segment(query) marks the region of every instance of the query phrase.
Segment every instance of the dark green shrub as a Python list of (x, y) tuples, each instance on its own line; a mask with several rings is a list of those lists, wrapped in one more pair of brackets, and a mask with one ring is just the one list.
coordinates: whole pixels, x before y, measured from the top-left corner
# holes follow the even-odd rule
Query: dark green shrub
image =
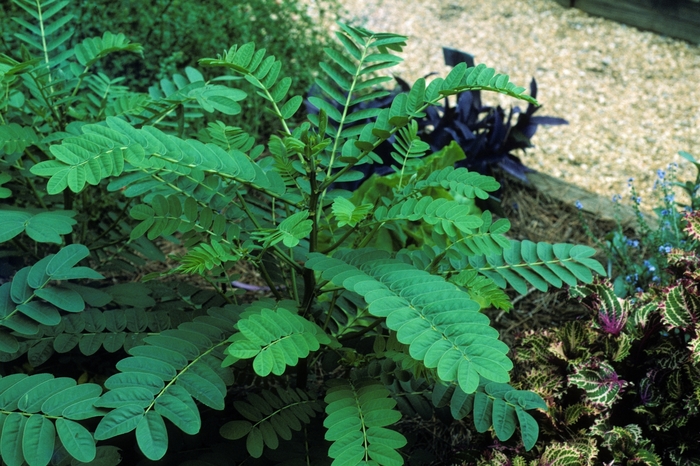
[[(96, 64), (96, 69), (110, 76), (124, 77), (132, 90), (146, 92), (160, 79), (169, 79), (187, 67), (195, 67), (200, 56), (221, 53), (232, 43), (254, 42), (284, 62), (288, 75), (293, 76), (290, 93), (303, 95), (313, 82), (316, 75), (316, 68), (308, 65), (320, 62), (324, 57), (323, 48), (332, 44), (323, 23), (333, 19), (339, 8), (336, 0), (317, 0), (308, 4), (294, 0), (254, 0), (246, 2), (231, 0), (215, 0), (204, 2), (193, 0), (160, 0), (152, 2), (129, 0), (97, 0), (93, 1), (69, 1), (61, 13), (74, 15), (70, 26), (75, 32), (65, 45), (73, 47), (86, 38), (101, 36), (103, 31), (120, 33), (144, 47), (145, 55), (110, 55)], [(238, 85), (251, 95), (243, 104), (243, 112), (224, 120), (228, 124), (240, 126), (257, 139), (265, 137), (279, 129), (279, 120), (268, 113), (256, 111), (264, 102), (246, 82)], [(5, 50), (16, 50), (20, 43), (10, 32), (18, 30), (10, 18), (19, 16), (25, 12), (11, 2), (0, 6), (0, 13), (3, 17)]]
[[(495, 91), (536, 104), (532, 97), (487, 66), (457, 65), (447, 77), (417, 81), (409, 92), (396, 97), (390, 109), (348, 114), (346, 108), (380, 93), (373, 87), (392, 78), (372, 74), (397, 64), (406, 37), (339, 25), (343, 53), (328, 49), (319, 86), (345, 107), (341, 113), (321, 99), (310, 100), (321, 111), (302, 124), (294, 122), (303, 97), (289, 94), (292, 79), (284, 76), (282, 62), (251, 43), (232, 47), (220, 57), (200, 60), (200, 64), (232, 73), (254, 87), (282, 128), (263, 149), (243, 130), (213, 121), (202, 131), (194, 131), (204, 112), (239, 115), (246, 92), (205, 79), (193, 66), (160, 84), (160, 93), (138, 94), (93, 67), (112, 52), (142, 52), (141, 46), (108, 32), (70, 48), (69, 18), (56, 2), (52, 14), (24, 0), (17, 0), (36, 20), (21, 22), (29, 52), (0, 57), (2, 86), (0, 156), (3, 178), (0, 236), (4, 254), (20, 261), (20, 268), (0, 288), (0, 359), (6, 362), (0, 382), (0, 452), (7, 465), (83, 462), (114, 454), (116, 445), (136, 444), (145, 458), (174, 462), (223, 455), (221, 462), (286, 462), (350, 464), (402, 465), (406, 437), (392, 427), (413, 406), (447, 406), (458, 420), (471, 414), (477, 431), (492, 430), (501, 441), (509, 441), (519, 425), (525, 449), (534, 446), (539, 428), (529, 411), (546, 407), (540, 396), (508, 386), (512, 361), (481, 308), (511, 306), (503, 290), (508, 284), (519, 290), (593, 282), (593, 271), (603, 272), (590, 247), (510, 241), (506, 236), (510, 223), (473, 206), (500, 185), (492, 178), (452, 167), (454, 159), (465, 156), (455, 144), (424, 158), (428, 148), (417, 138), (415, 119), (446, 96), (469, 90)], [(397, 172), (393, 177), (369, 179), (360, 192), (373, 191), (372, 203), (330, 186), (358, 178), (357, 166), (377, 161), (373, 150), (393, 135)], [(269, 288), (269, 297), (250, 301), (232, 286), (242, 265), (255, 272)], [(144, 259), (163, 260), (162, 249), (175, 247), (168, 270), (148, 270)], [(211, 288), (173, 281), (172, 275), (207, 281)], [(345, 123), (367, 117), (371, 122), (347, 130)], [(50, 30), (45, 44), (31, 34)], [(420, 247), (404, 239), (411, 230)]]

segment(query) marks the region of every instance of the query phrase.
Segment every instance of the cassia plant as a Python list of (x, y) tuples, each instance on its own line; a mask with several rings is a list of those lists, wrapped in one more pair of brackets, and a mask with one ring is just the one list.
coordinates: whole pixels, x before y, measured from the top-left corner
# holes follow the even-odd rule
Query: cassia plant
[[(139, 449), (150, 460), (186, 458), (183, 442), (169, 442), (178, 430), (193, 436), (217, 421), (223, 438), (245, 442), (246, 449), (228, 448), (255, 458), (273, 458), (277, 449), (293, 438), (305, 463), (320, 451), (336, 464), (402, 465), (406, 438), (392, 426), (402, 418), (400, 391), (421, 386), (436, 406), (449, 405), (455, 419), (471, 415), (478, 431), (492, 430), (502, 442), (511, 438), (519, 425), (524, 448), (533, 448), (540, 429), (529, 411), (547, 408), (540, 396), (508, 385), (513, 362), (481, 308), (511, 305), (502, 290), (509, 284), (519, 291), (593, 282), (593, 271), (605, 273), (588, 246), (509, 241), (508, 221), (474, 209), (473, 202), (499, 187), (492, 178), (451, 166), (429, 169), (440, 162), (417, 137), (415, 120), (446, 96), (469, 90), (494, 91), (536, 104), (532, 97), (487, 66), (458, 65), (444, 78), (418, 81), (387, 108), (350, 113), (347, 109), (382, 92), (374, 87), (392, 78), (378, 74), (398, 63), (406, 37), (342, 25), (336, 35), (345, 52), (329, 50), (317, 84), (342, 110), (317, 97), (309, 99), (320, 111), (298, 126), (291, 125), (303, 98), (287, 94), (293, 79), (283, 76), (283, 63), (250, 43), (230, 48), (218, 57), (199, 60), (201, 65), (228, 73), (226, 80), (207, 80), (193, 67), (161, 84), (162, 92), (145, 97), (90, 71), (93, 63), (110, 52), (141, 50), (121, 37), (107, 34), (67, 50), (63, 34), (44, 42), (30, 33), (56, 32), (71, 18), (50, 21), (64, 3), (45, 2), (36, 12), (19, 0), (37, 24), (21, 20), (28, 43), (39, 50), (39, 58), (3, 56), (3, 114), (0, 144), (5, 188), (0, 236), (7, 252), (29, 251), (28, 264), (0, 287), (0, 353), (4, 362), (27, 356), (29, 371), (7, 371), (0, 380), (0, 452), (7, 465), (46, 465), (54, 458), (87, 462), (113, 454), (110, 440), (133, 432)], [(204, 133), (190, 134), (189, 122), (203, 111), (237, 114), (245, 92), (222, 84), (233, 75), (253, 85), (282, 126), (264, 149), (241, 129), (212, 122)], [(358, 179), (358, 166), (379, 161), (373, 150), (393, 135), (397, 179), (370, 203), (355, 203), (350, 192), (330, 188), (337, 182)], [(105, 283), (102, 275), (140, 271), (143, 256), (159, 258), (158, 244), (177, 244), (172, 269), (147, 274), (148, 282)], [(270, 289), (270, 297), (246, 303), (231, 284), (241, 263), (255, 270)], [(69, 361), (114, 360), (102, 382), (51, 369), (56, 352)], [(416, 245), (378, 241), (385, 230), (401, 231), (413, 226), (432, 231), (430, 244)], [(208, 290), (170, 280), (170, 275), (195, 276), (213, 285)], [(227, 408), (226, 419), (203, 417)], [(368, 118), (367, 124), (349, 127), (350, 122)]]

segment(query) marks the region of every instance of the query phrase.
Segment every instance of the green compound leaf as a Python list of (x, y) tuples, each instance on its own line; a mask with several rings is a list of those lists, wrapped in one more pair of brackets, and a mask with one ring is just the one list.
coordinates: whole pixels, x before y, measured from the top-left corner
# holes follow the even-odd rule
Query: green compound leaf
[(489, 324), (489, 319), (479, 312), (479, 305), (455, 285), (403, 262), (389, 258), (388, 253), (365, 249), (330, 258), (320, 254), (311, 254), (305, 266), (319, 272), (322, 278), (363, 296), (369, 305), (369, 312), (378, 317), (386, 317), (386, 325), (397, 332), (399, 342), (409, 345), (410, 357), (423, 362), (428, 367), (435, 367), (441, 380), (448, 382), (458, 382), (464, 392), (473, 393), (477, 388), (482, 377), (491, 381), (507, 382), (512, 363), (507, 357), (508, 347), (498, 340), (498, 333)]
[(504, 250), (500, 255), (475, 255), (468, 257), (468, 262), (464, 265), (469, 268), (475, 270), (493, 280), (499, 287), (504, 288), (509, 285), (522, 294), (527, 293), (528, 284), (541, 291), (547, 291), (549, 285), (559, 288), (566, 284), (572, 287), (576, 286), (579, 281), (590, 284), (593, 280), (591, 270), (605, 277), (606, 272), (600, 263), (590, 258), (596, 252), (593, 248), (563, 244), (534, 243), (527, 241), (511, 241), (511, 247)]
[(23, 232), (26, 232), (29, 237), (37, 242), (62, 244), (63, 240), (62, 235), (71, 234), (73, 226), (77, 223), (73, 218), (76, 214), (74, 211), (59, 211), (32, 213), (25, 211), (0, 209), (0, 216), (3, 220), (0, 223), (0, 243), (8, 241)]
[(295, 366), (300, 358), (306, 358), (310, 352), (318, 350), (321, 344), (329, 344), (331, 339), (315, 324), (289, 310), (279, 307), (275, 310), (264, 308), (257, 313), (241, 320), (236, 324), (240, 334), (234, 336), (233, 342), (226, 350), (229, 355), (237, 359), (243, 359), (254, 358), (253, 367), (257, 374), (264, 377), (271, 373), (282, 376), (287, 366)]
[(299, 389), (287, 388), (277, 388), (276, 393), (269, 390), (263, 390), (259, 395), (252, 393), (247, 396), (245, 401), (235, 401), (234, 406), (239, 413), (248, 420), (232, 421), (225, 424), (220, 430), (222, 437), (232, 440), (236, 440), (247, 436), (246, 445), (250, 455), (257, 458), (261, 455), (264, 448), (276, 449), (279, 445), (279, 438), (289, 441), (292, 437), (292, 431), (298, 431), (311, 422), (311, 418), (323, 410), (319, 402), (312, 398), (305, 392)]
[(337, 197), (334, 201), (332, 207), (332, 211), (338, 223), (338, 228), (348, 225), (351, 227), (355, 227), (359, 221), (363, 219), (370, 211), (374, 206), (371, 204), (364, 204), (356, 207), (350, 200), (342, 197)]
[[(287, 218), (278, 225), (278, 230), (281, 234), (280, 238), (286, 247), (293, 247), (297, 245), (301, 239), (303, 239), (309, 235), (312, 229), (313, 222), (308, 219), (309, 214), (308, 211), (302, 211), (294, 214)], [(278, 241), (274, 241), (273, 245)]]
[(343, 380), (336, 380), (328, 390), (325, 398), (327, 416), (323, 423), (327, 430), (325, 436), (326, 440), (333, 442), (329, 450), (329, 456), (334, 459), (332, 465), (359, 464), (362, 458), (368, 456), (379, 464), (396, 466), (403, 465), (403, 459), (396, 450), (406, 445), (407, 441), (400, 433), (384, 428), (401, 420), (401, 413), (395, 409), (396, 401), (389, 397), (390, 393), (384, 386), (373, 380), (354, 382)]
[(86, 68), (91, 66), (97, 61), (110, 53), (118, 51), (125, 51), (134, 53), (143, 54), (143, 49), (141, 45), (136, 43), (132, 43), (126, 38), (124, 34), (116, 34), (106, 31), (102, 37), (95, 37), (85, 39), (75, 47), (75, 54), (78, 62)]

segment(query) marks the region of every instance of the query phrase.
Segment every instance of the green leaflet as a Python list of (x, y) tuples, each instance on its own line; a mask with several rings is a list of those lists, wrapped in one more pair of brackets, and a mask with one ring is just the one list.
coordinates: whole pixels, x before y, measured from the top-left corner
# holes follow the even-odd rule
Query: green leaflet
[(198, 433), (201, 427), (201, 420), (198, 408), (187, 391), (183, 388), (176, 385), (170, 387), (156, 399), (155, 412), (168, 419), (185, 433), (192, 435)]
[(136, 427), (136, 438), (140, 449), (148, 459), (155, 461), (161, 459), (167, 451), (168, 443), (168, 439), (166, 427), (163, 419), (161, 415), (154, 411), (148, 411)]
[(300, 431), (304, 425), (309, 424), (311, 420), (322, 408), (318, 401), (312, 398), (305, 392), (299, 389), (287, 389), (277, 388), (276, 393), (269, 390), (264, 390), (259, 394), (249, 394), (244, 401), (234, 401), (234, 407), (247, 420), (231, 421), (225, 424), (219, 431), (224, 438), (234, 440), (246, 437), (246, 443), (249, 454), (257, 458), (261, 456), (265, 446), (271, 449), (276, 449), (279, 445), (279, 438), (289, 441), (292, 437), (292, 431)]
[(287, 366), (295, 366), (300, 358), (306, 358), (310, 352), (318, 350), (321, 344), (330, 344), (330, 339), (317, 325), (285, 308), (280, 307), (275, 310), (263, 308), (259, 313), (253, 314), (238, 321), (237, 326), (240, 333), (235, 334), (228, 340), (233, 342), (226, 351), (234, 360), (254, 358), (252, 367), (259, 376), (266, 376), (271, 373), (282, 376)]
[(393, 409), (396, 405), (396, 401), (388, 397), (390, 393), (383, 385), (371, 380), (352, 382), (345, 380), (337, 380), (328, 390), (325, 398), (327, 416), (323, 423), (327, 430), (325, 436), (326, 440), (333, 442), (329, 450), (329, 456), (334, 459), (333, 465), (350, 464), (359, 464), (362, 459), (367, 457), (381, 465), (403, 465), (403, 459), (395, 450), (406, 445), (406, 439), (399, 433), (386, 428), (401, 419), (401, 413)]
[(24, 454), (22, 450), (22, 439), (27, 418), (18, 413), (10, 413), (4, 420), (0, 434), (0, 456), (8, 466), (21, 466), (24, 461)]
[(110, 438), (130, 432), (135, 429), (145, 414), (143, 407), (132, 404), (127, 404), (107, 413), (100, 421), (94, 432), (94, 438), (97, 440), (102, 440)]
[(397, 331), (398, 341), (409, 345), (411, 357), (424, 361), (427, 367), (436, 367), (440, 378), (449, 382), (458, 381), (461, 388), (469, 394), (475, 391), (482, 377), (494, 381), (509, 381), (508, 371), (512, 368), (512, 362), (505, 356), (509, 348), (497, 339), (498, 335), (489, 325), (488, 317), (478, 313), (479, 305), (470, 299), (468, 294), (439, 278), (405, 263), (390, 259), (387, 254), (373, 250), (358, 250), (337, 258), (330, 258), (317, 254), (312, 254), (305, 267), (320, 271), (323, 278), (363, 296), (369, 305), (369, 312), (378, 317), (386, 317), (387, 327)]
[(44, 465), (48, 464), (52, 457), (54, 452), (54, 442), (56, 435), (56, 430), (53, 423), (42, 415), (33, 414), (29, 417), (25, 424), (22, 439), (22, 451), (25, 461), (30, 465)]
[(90, 432), (83, 426), (73, 421), (61, 418), (58, 418), (55, 423), (57, 433), (61, 442), (71, 456), (79, 461), (85, 462), (89, 462), (96, 458), (96, 448), (95, 441)]

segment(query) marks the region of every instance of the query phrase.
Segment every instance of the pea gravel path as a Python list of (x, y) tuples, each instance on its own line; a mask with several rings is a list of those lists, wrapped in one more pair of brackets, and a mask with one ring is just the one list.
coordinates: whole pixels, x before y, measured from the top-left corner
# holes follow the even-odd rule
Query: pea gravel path
[[(696, 174), (676, 153), (680, 150), (688, 151), (700, 159), (700, 47), (589, 15), (578, 10), (564, 8), (552, 0), (344, 0), (343, 5), (353, 22), (376, 32), (396, 32), (410, 37), (403, 55), (405, 61), (393, 72), (411, 82), (433, 70), (445, 75), (450, 69), (443, 64), (442, 46), (457, 48), (474, 55), (477, 63), (483, 62), (510, 76), (513, 82), (526, 87), (534, 75), (539, 87), (538, 100), (544, 105), (539, 114), (565, 117), (571, 125), (541, 128), (532, 140), (536, 146), (521, 157), (526, 165), (607, 197), (615, 193), (627, 194), (627, 179), (633, 176), (640, 193), (649, 194), (655, 178), (655, 171), (673, 161), (680, 163), (680, 179), (689, 179)], [(493, 95), (488, 102), (510, 106), (514, 100)]]

